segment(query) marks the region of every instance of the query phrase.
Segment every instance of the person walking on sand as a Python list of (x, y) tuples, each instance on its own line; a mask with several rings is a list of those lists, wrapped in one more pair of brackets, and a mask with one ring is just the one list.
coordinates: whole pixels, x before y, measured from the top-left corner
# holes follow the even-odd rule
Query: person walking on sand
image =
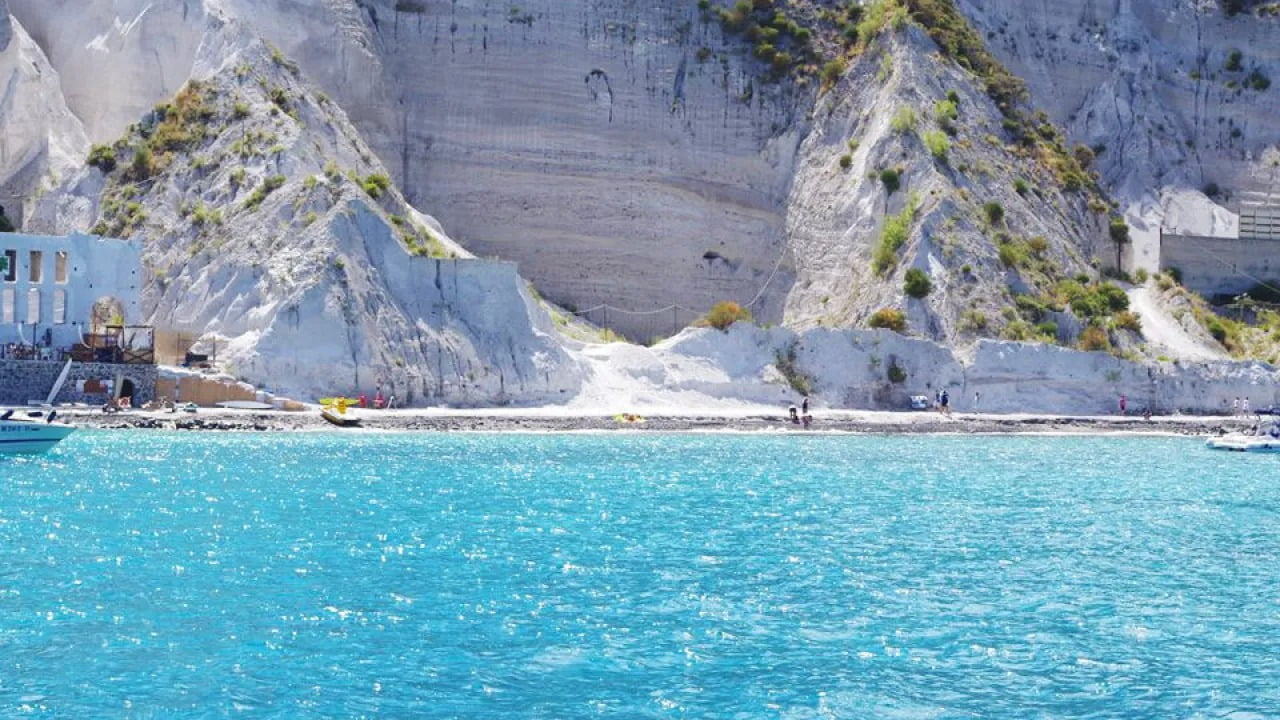
[(1234, 397), (1232, 405), (1232, 415), (1235, 416), (1239, 415), (1240, 409), (1240, 397)]
[(1250, 411), (1249, 400), (1247, 396), (1242, 398), (1241, 405), (1241, 411), (1243, 415), (1249, 415)]
[(1119, 414), (1123, 416), (1126, 415), (1127, 405), (1127, 399), (1125, 395), (1121, 394), (1119, 398)]
[(949, 405), (949, 395), (946, 389), (941, 391), (939, 398), (940, 409), (943, 414), (948, 415), (950, 414)]
[(808, 395), (807, 394), (803, 396), (801, 408), (801, 415), (804, 416), (809, 414), (809, 408), (810, 404)]
[(981, 394), (980, 391), (975, 391), (974, 396), (974, 404), (973, 406), (976, 411), (979, 407)]

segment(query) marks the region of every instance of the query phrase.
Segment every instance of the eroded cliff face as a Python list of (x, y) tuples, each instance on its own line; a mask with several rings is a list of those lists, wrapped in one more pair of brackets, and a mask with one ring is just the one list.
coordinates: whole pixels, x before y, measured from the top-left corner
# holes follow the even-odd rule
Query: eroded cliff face
[[(1019, 316), (1011, 315), (1017, 294), (1046, 294), (1058, 280), (1097, 273), (1089, 264), (1097, 256), (1113, 256), (1113, 245), (1103, 240), (1105, 217), (1085, 186), (1069, 192), (1036, 152), (1022, 147), (1004, 127), (1002, 114), (971, 74), (936, 56), (937, 46), (917, 27), (887, 32), (871, 44), (815, 107), (813, 127), (803, 143), (788, 206), (788, 235), (797, 270), (785, 310), (788, 326), (865, 327), (870, 315), (882, 308), (904, 309), (909, 332), (949, 344), (964, 344), (976, 337), (997, 335)], [(877, 260), (877, 252), (896, 217), (906, 230), (897, 249)], [(913, 297), (904, 291), (907, 272), (922, 273), (931, 286), (922, 297)], [(1060, 340), (1072, 341), (1080, 324), (1061, 314), (1054, 317)], [(1027, 316), (1022, 320), (1039, 323), (1050, 318)]]
[(993, 52), (1028, 83), (1035, 101), (1066, 127), (1072, 140), (1099, 147), (1098, 166), (1111, 190), (1129, 207), (1129, 216), (1140, 235), (1154, 235), (1163, 222), (1166, 230), (1208, 234), (1230, 233), (1234, 225), (1227, 214), (1215, 209), (1199, 191), (1216, 185), (1222, 192), (1217, 201), (1230, 204), (1280, 190), (1280, 86), (1262, 88), (1260, 78), (1280, 80), (1280, 17), (1244, 13), (1228, 16), (1219, 3), (1200, 0), (1032, 3), (1015, 0), (960, 0), (966, 15), (983, 31)]
[(5, 89), (0, 101), (0, 204), (5, 206), (7, 216), (19, 223), (32, 199), (60, 177), (81, 166), (89, 145), (82, 126), (63, 101), (58, 76), (39, 46), (29, 37), (22, 26), (10, 18), (4, 2), (0, 0), (0, 83)]
[[(719, 25), (702, 21), (694, 3), (683, 0), (637, 3), (608, 0), (532, 0), (517, 7), (484, 1), (410, 3), (366, 0), (357, 4), (332, 3), (313, 18), (267, 23), (264, 31), (343, 104), (415, 204), (430, 208), (474, 253), (513, 259), (546, 297), (571, 307), (586, 308), (602, 303), (629, 310), (647, 310), (677, 304), (700, 311), (721, 300), (751, 301), (763, 286), (784, 247), (784, 211), (795, 149), (802, 135), (808, 91), (785, 85), (764, 85), (743, 67), (738, 53), (699, 56), (698, 49), (722, 47)], [(788, 277), (783, 276), (754, 308), (763, 319), (777, 320)], [(651, 330), (647, 319), (613, 313), (609, 324), (638, 337)], [(282, 18), (293, 10), (279, 3), (274, 12)]]
[(188, 82), (175, 97), (142, 116), (121, 139), (95, 152), (93, 164), (46, 197), (31, 220), (51, 232), (92, 226), (94, 233), (142, 238), (148, 280), (143, 301), (154, 325), (218, 341), (218, 356), (239, 377), (282, 394), (308, 398), (382, 388), (405, 404), (555, 402), (576, 392), (581, 375), (511, 263), (476, 260), (450, 240), (436, 221), (411, 208), (338, 106), (310, 86), (295, 65), (267, 47), (235, 19), (212, 16), (194, 66), (209, 69)]

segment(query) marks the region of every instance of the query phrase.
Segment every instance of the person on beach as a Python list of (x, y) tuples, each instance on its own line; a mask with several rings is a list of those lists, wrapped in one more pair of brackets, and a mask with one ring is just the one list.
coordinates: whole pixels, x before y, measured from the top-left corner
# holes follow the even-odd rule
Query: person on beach
[(363, 409), (368, 407), (368, 399), (366, 393), (361, 393), (358, 397), (358, 406)]
[(1247, 415), (1250, 413), (1250, 409), (1249, 400), (1247, 397), (1242, 398), (1241, 406), (1242, 414)]
[(940, 392), (939, 399), (939, 406), (942, 413), (948, 415), (950, 414), (949, 405), (949, 396), (948, 391), (944, 389)]
[(381, 391), (379, 386), (375, 391), (374, 404), (374, 409), (382, 409), (385, 405), (385, 399)]
[(803, 396), (801, 408), (801, 412), (802, 416), (809, 414), (809, 398), (807, 394)]
[(1119, 412), (1122, 416), (1126, 415), (1127, 405), (1127, 399), (1125, 395), (1121, 393), (1119, 400)]
[(793, 404), (789, 406), (789, 415), (790, 421), (794, 424), (799, 424), (800, 420), (796, 406)]
[(974, 404), (973, 406), (976, 411), (980, 404), (980, 399), (981, 395), (980, 391), (975, 391), (974, 396)]
[(1232, 405), (1232, 415), (1234, 416), (1239, 415), (1240, 411), (1240, 397), (1234, 397)]

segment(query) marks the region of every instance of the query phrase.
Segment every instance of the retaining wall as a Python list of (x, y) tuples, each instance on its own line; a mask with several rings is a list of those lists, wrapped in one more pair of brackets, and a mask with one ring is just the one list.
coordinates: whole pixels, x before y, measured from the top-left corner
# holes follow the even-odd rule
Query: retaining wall
[[(155, 398), (157, 371), (156, 365), (130, 365), (87, 363), (73, 363), (71, 370), (54, 403), (74, 403), (103, 404), (110, 398), (102, 387), (109, 380), (114, 388), (118, 379), (133, 381), (133, 405), (139, 406)], [(32, 400), (44, 401), (64, 366), (63, 362), (51, 361), (0, 359), (0, 405), (22, 405)]]

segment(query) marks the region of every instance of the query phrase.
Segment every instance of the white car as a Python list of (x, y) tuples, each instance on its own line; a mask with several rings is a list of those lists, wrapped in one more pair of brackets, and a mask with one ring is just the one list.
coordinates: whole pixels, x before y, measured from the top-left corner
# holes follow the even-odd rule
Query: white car
[(926, 395), (912, 395), (910, 398), (910, 407), (914, 410), (927, 410), (931, 408), (931, 403), (929, 397)]

